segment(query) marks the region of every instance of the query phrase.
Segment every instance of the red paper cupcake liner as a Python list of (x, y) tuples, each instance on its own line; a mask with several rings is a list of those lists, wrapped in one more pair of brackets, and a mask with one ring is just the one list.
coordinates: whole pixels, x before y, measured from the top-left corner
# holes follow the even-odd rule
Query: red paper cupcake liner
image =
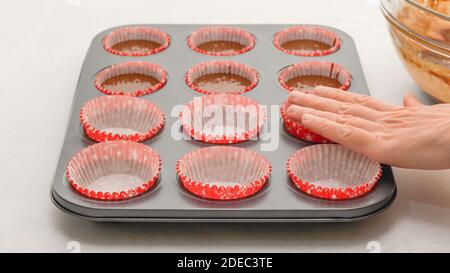
[(187, 104), (180, 113), (179, 118), (184, 131), (195, 140), (208, 143), (221, 144), (228, 144), (241, 142), (249, 140), (256, 139), (266, 119), (266, 114), (264, 109), (254, 100), (243, 96), (226, 94), (220, 94), (216, 95), (210, 95), (196, 98)]
[[(167, 72), (159, 65), (142, 61), (132, 61), (116, 64), (104, 69), (97, 74), (94, 83), (95, 87), (104, 94), (111, 95), (143, 96), (157, 91), (161, 89), (166, 84), (167, 80)], [(156, 78), (159, 82), (149, 88), (141, 90), (136, 90), (131, 92), (127, 91), (119, 91), (119, 92), (107, 89), (102, 86), (105, 81), (113, 77), (127, 74), (140, 74), (150, 76)]]
[[(140, 27), (125, 27), (114, 30), (106, 36), (103, 40), (103, 47), (109, 52), (116, 55), (125, 56), (146, 56), (155, 54), (165, 50), (169, 47), (170, 43), (170, 36), (166, 33), (154, 28), (146, 27)], [(123, 42), (130, 40), (145, 40), (159, 43), (161, 46), (152, 50), (145, 52), (124, 52), (116, 50), (112, 48), (114, 45)]]
[(195, 195), (203, 198), (215, 200), (232, 200), (245, 198), (255, 194), (261, 190), (267, 182), (270, 176), (272, 168), (268, 160), (257, 152), (242, 148), (226, 146), (214, 146), (193, 151), (185, 155), (177, 161), (176, 169), (180, 182), (185, 189)]
[(80, 117), (81, 123), (87, 136), (96, 141), (101, 142), (119, 140), (127, 140), (141, 142), (150, 139), (158, 133), (164, 125), (165, 119), (164, 113), (152, 103), (142, 99), (126, 96), (101, 96), (93, 99), (84, 104), (80, 112)]
[(284, 102), (280, 107), (280, 111), (286, 131), (293, 136), (299, 139), (309, 142), (326, 144), (333, 143), (332, 141), (318, 134), (317, 134), (305, 127), (299, 122), (294, 121), (288, 118), (286, 113), (288, 102)]
[(291, 155), (287, 162), (287, 173), (294, 185), (303, 192), (312, 196), (324, 199), (335, 200), (340, 200), (351, 199), (363, 196), (372, 190), (381, 176), (382, 169), (380, 164), (361, 154), (352, 151), (338, 144), (319, 144), (303, 148)]
[[(311, 57), (328, 55), (333, 53), (337, 51), (341, 46), (341, 42), (338, 36), (333, 32), (320, 27), (312, 26), (294, 26), (282, 30), (274, 35), (273, 39), (273, 43), (276, 48), (288, 54), (300, 56), (304, 56)], [(325, 50), (313, 50), (293, 51), (282, 47), (283, 44), (294, 40), (312, 40), (321, 42), (330, 45), (330, 48)]]
[[(251, 50), (255, 45), (255, 39), (253, 35), (239, 28), (231, 27), (215, 26), (217, 27), (207, 27), (201, 28), (197, 30), (190, 34), (187, 40), (188, 46), (193, 50), (197, 52), (205, 55), (216, 56), (230, 56), (242, 54)], [(246, 46), (240, 50), (228, 53), (218, 52), (213, 52), (202, 50), (196, 46), (213, 41), (223, 41), (234, 42), (239, 43)]]
[[(200, 93), (209, 95), (214, 94), (236, 94), (234, 95), (242, 94), (248, 92), (256, 87), (259, 81), (259, 75), (257, 71), (253, 68), (247, 65), (233, 61), (221, 60), (217, 60), (213, 61), (209, 61), (197, 64), (189, 70), (185, 75), (185, 82), (191, 89)], [(194, 81), (200, 77), (207, 75), (214, 74), (223, 73), (235, 75), (245, 78), (252, 83), (241, 90), (232, 90), (225, 92), (214, 92), (200, 88), (194, 85)]]
[(278, 80), (281, 86), (291, 92), (297, 89), (290, 87), (285, 83), (291, 79), (302, 76), (322, 76), (337, 79), (341, 85), (339, 89), (347, 90), (350, 86), (352, 79), (351, 74), (340, 65), (332, 62), (322, 61), (308, 61), (291, 65), (283, 69), (279, 74)]
[(121, 200), (131, 198), (142, 194), (150, 190), (159, 177), (162, 163), (160, 157), (156, 151), (145, 145), (139, 143), (128, 141), (112, 141), (110, 142), (104, 142), (91, 145), (74, 155), (67, 166), (66, 173), (68, 181), (77, 192), (90, 198), (101, 200)]

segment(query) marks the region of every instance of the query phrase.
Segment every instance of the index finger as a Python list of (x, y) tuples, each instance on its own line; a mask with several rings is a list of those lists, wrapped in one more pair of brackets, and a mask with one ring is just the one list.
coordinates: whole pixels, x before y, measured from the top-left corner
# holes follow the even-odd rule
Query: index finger
[(381, 102), (374, 99), (369, 96), (347, 92), (340, 89), (322, 86), (318, 86), (311, 92), (315, 95), (326, 98), (333, 99), (338, 101), (345, 102), (362, 105), (369, 108), (379, 111), (392, 111), (398, 107), (392, 105)]

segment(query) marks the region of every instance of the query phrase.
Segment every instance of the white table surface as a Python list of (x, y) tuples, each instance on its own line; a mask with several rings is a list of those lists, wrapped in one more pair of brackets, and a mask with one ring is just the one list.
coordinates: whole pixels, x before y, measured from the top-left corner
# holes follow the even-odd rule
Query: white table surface
[(161, 252), (184, 251), (228, 251), (288, 252), (307, 251), (348, 251), (369, 252), (368, 248), (383, 251), (450, 251), (450, 171), (394, 170), (398, 186), (398, 196), (392, 207), (383, 213), (364, 222), (341, 224), (139, 224), (128, 223), (114, 224), (91, 223), (62, 213), (49, 200), (50, 187), (63, 141), (73, 96), (82, 62), (91, 40), (97, 33), (112, 26), (135, 23), (310, 23), (330, 25), (348, 32), (355, 39), (372, 96), (384, 101), (399, 104), (405, 91), (411, 91), (427, 101), (432, 101), (419, 91), (397, 58), (376, 0), (304, 1), (245, 1), (215, 0), (199, 1), (75, 0), (34, 1), (2, 0), (0, 4), (0, 115), (1, 122), (0, 145), (0, 180), (1, 186), (0, 251), (47, 251), (66, 252), (73, 245), (81, 247), (81, 251), (156, 251)]

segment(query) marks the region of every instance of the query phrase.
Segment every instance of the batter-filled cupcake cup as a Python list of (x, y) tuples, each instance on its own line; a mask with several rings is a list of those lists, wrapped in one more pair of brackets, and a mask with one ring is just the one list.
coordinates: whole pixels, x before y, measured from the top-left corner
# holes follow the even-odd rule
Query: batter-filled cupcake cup
[(255, 88), (259, 80), (259, 74), (255, 69), (247, 65), (233, 61), (223, 60), (218, 60), (214, 61), (209, 61), (197, 64), (188, 71), (185, 76), (186, 84), (192, 89), (203, 94), (221, 94), (225, 93), (230, 94), (240, 94), (245, 93)]
[(91, 145), (74, 155), (67, 167), (66, 172), (67, 178), (71, 186), (81, 194), (94, 199), (103, 200), (121, 200), (131, 198), (142, 194), (150, 190), (160, 176), (161, 160), (157, 152), (145, 145), (136, 142), (126, 141), (112, 141), (110, 142), (104, 142)]
[(80, 112), (80, 121), (87, 136), (96, 141), (100, 142), (118, 140), (127, 140), (141, 142), (149, 139), (156, 135), (164, 125), (165, 117), (163, 112), (154, 104), (146, 100), (128, 96), (102, 96), (93, 99), (84, 104)]
[(268, 181), (272, 167), (268, 160), (260, 154), (254, 151), (242, 148), (226, 146), (216, 146), (196, 150), (186, 154), (177, 161), (176, 169), (180, 182), (185, 189), (195, 195), (203, 198), (217, 200), (232, 200), (246, 198), (260, 191)]
[(351, 75), (342, 65), (331, 62), (323, 61), (309, 61), (288, 66), (281, 71), (278, 78), (280, 85), (288, 91), (307, 91), (313, 89), (317, 86), (324, 86), (342, 89), (343, 90), (347, 90), (350, 86), (352, 79)]
[(382, 172), (381, 165), (364, 155), (357, 153), (337, 144), (323, 144), (319, 145), (314, 145), (303, 148), (291, 155), (287, 163), (287, 173), (295, 186), (303, 192), (312, 196), (325, 199), (338, 200), (353, 199), (364, 195), (371, 191), (381, 176)]
[(219, 94), (217, 95), (210, 95), (201, 97), (197, 97), (184, 106), (179, 116), (180, 122), (185, 133), (195, 140), (208, 143), (223, 144), (228, 144), (241, 142), (249, 140), (256, 140), (261, 129), (264, 124), (266, 117), (265, 109), (260, 106), (255, 100), (243, 96), (226, 94)]
[(255, 45), (255, 39), (253, 35), (241, 29), (234, 27), (215, 26), (213, 27), (205, 27), (197, 30), (190, 34), (187, 40), (188, 46), (193, 50), (204, 55), (217, 56), (229, 56), (242, 54), (252, 49)]
[(169, 47), (170, 43), (170, 36), (166, 33), (154, 28), (141, 26), (137, 26), (135, 27), (124, 27), (111, 31), (103, 40), (103, 47), (110, 53), (122, 56), (146, 56), (158, 53)]
[(167, 81), (167, 72), (159, 65), (142, 61), (131, 61), (113, 65), (102, 70), (95, 76), (94, 84), (98, 90), (105, 94), (113, 95), (143, 96), (155, 92), (163, 87)]
[(312, 131), (305, 127), (299, 122), (291, 120), (287, 116), (287, 112), (288, 104), (289, 103), (285, 102), (280, 105), (280, 111), (285, 129), (288, 133), (297, 138), (308, 142), (315, 143), (323, 143), (321, 144), (333, 143), (332, 141)]
[(340, 38), (333, 32), (324, 28), (315, 26), (294, 26), (282, 30), (274, 35), (273, 40), (274, 46), (278, 49), (288, 54), (300, 56), (307, 56), (311, 57), (316, 56), (322, 56), (330, 54), (336, 51), (340, 48), (341, 44)]

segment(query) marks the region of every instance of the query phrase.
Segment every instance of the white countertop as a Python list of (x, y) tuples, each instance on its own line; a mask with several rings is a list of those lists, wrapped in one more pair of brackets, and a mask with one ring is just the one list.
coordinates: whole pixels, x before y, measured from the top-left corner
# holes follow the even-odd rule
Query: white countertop
[(217, 0), (194, 1), (81, 0), (27, 1), (7, 0), (0, 2), (0, 120), (0, 168), (1, 198), (0, 251), (49, 251), (64, 252), (73, 245), (79, 245), (82, 251), (150, 251), (168, 252), (177, 251), (256, 251), (260, 252), (335, 251), (355, 251), (368, 252), (367, 246), (384, 251), (450, 251), (450, 171), (394, 170), (398, 186), (398, 196), (391, 208), (379, 215), (363, 222), (342, 224), (114, 224), (92, 223), (69, 216), (58, 210), (50, 201), (50, 187), (62, 145), (74, 92), (84, 56), (94, 35), (107, 28), (118, 25), (136, 23), (306, 23), (330, 25), (345, 31), (354, 37), (372, 96), (390, 103), (400, 104), (403, 92), (410, 91), (431, 102), (415, 85), (406, 72), (396, 55), (376, 0), (304, 1), (243, 1)]

